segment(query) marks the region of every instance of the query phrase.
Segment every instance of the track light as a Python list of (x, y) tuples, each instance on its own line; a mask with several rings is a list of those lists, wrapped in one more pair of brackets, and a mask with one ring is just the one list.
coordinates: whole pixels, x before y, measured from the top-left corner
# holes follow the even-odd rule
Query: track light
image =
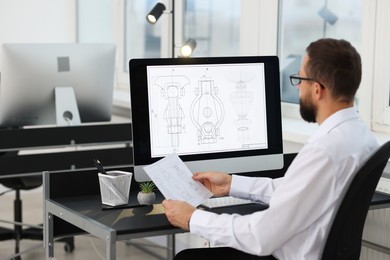
[(180, 51), (183, 57), (187, 57), (191, 56), (192, 53), (196, 47), (197, 44), (195, 40), (193, 39), (189, 39), (181, 46)]
[(161, 3), (157, 3), (153, 8), (147, 15), (146, 17), (147, 21), (151, 24), (155, 24), (160, 17), (166, 9), (165, 5)]

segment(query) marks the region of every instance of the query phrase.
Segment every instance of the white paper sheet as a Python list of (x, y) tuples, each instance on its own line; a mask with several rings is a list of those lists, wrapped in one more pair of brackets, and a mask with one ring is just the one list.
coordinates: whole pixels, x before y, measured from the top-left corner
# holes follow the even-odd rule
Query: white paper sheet
[(212, 196), (213, 194), (199, 182), (192, 179), (192, 173), (179, 157), (177, 154), (172, 154), (152, 164), (144, 167), (144, 170), (159, 189), (166, 199), (170, 199), (186, 201), (193, 206), (196, 207)]

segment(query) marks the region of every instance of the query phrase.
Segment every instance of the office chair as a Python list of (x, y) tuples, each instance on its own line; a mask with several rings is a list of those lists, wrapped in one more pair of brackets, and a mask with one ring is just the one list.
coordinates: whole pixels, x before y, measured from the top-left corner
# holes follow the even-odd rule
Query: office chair
[(357, 172), (344, 196), (344, 197), (335, 216), (327, 237), (322, 253), (321, 260), (358, 260), (360, 256), (362, 236), (365, 221), (370, 205), (373, 196), (377, 185), (385, 167), (390, 157), (390, 140), (377, 150), (364, 164)]
[[(20, 252), (20, 239), (26, 238), (36, 240), (42, 240), (42, 229), (38, 226), (30, 225), (22, 223), (22, 201), (20, 195), (21, 190), (28, 190), (36, 188), (42, 185), (42, 176), (31, 176), (33, 177), (15, 178), (11, 178), (1, 179), (0, 183), (6, 187), (11, 189), (9, 191), (15, 190), (14, 211), (14, 229), (8, 229), (2, 228), (0, 234), (0, 240), (8, 240), (15, 239), (15, 253), (17, 256)], [(29, 228), (24, 229), (23, 226), (27, 226)], [(15, 259), (21, 259), (18, 255)]]
[[(22, 212), (22, 202), (20, 194), (22, 190), (29, 190), (37, 188), (42, 185), (42, 176), (31, 176), (29, 177), (20, 177), (0, 179), (0, 183), (11, 190), (15, 191), (14, 210), (14, 221), (12, 222), (0, 221), (0, 222), (13, 223), (15, 228), (13, 229), (4, 228), (0, 227), (0, 241), (15, 239), (15, 254), (13, 259), (17, 260), (21, 259), (20, 254), (28, 252), (42, 246), (41, 244), (35, 247), (34, 246), (20, 253), (20, 243), (22, 239), (38, 240), (43, 241), (43, 229), (42, 225), (32, 225), (23, 223)], [(60, 240), (65, 243), (64, 251), (71, 252), (74, 250), (74, 241), (73, 236), (72, 237)], [(22, 228), (25, 226), (26, 228)]]

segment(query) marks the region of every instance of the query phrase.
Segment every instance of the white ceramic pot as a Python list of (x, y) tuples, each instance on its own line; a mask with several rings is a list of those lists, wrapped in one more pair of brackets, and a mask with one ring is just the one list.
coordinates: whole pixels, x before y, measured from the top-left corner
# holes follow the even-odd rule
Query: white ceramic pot
[(156, 196), (154, 192), (150, 193), (147, 193), (139, 192), (137, 196), (137, 199), (140, 205), (152, 205), (154, 202), (156, 198)]

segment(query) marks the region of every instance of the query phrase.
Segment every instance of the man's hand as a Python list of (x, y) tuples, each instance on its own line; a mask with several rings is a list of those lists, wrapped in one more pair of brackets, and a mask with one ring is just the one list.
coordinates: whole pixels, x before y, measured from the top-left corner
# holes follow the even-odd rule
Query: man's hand
[(170, 223), (175, 226), (187, 231), (189, 230), (189, 220), (190, 220), (193, 213), (196, 209), (196, 208), (187, 203), (183, 201), (171, 200), (163, 200), (162, 204), (165, 210), (165, 213)]
[(192, 178), (195, 180), (200, 182), (209, 190), (216, 196), (224, 196), (229, 195), (232, 178), (232, 176), (228, 174), (220, 172), (199, 172), (194, 174)]

